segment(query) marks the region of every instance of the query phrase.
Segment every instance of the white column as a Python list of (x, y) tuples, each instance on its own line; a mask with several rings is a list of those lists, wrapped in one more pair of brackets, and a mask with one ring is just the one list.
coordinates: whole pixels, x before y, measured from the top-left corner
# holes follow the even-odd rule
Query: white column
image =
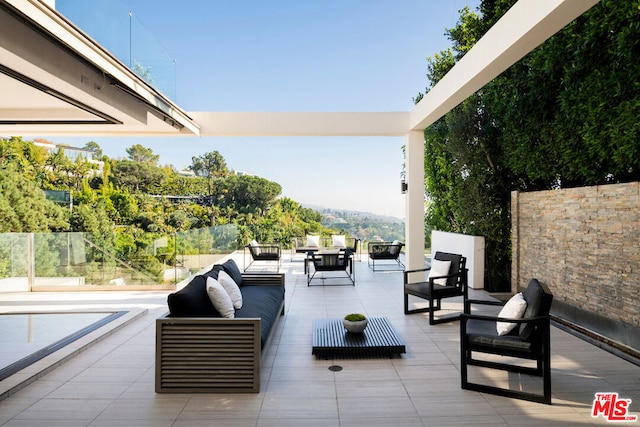
[(424, 136), (423, 131), (413, 131), (406, 135), (406, 181), (408, 185), (405, 202), (406, 268), (411, 269), (423, 268), (425, 264), (424, 257), (425, 236), (424, 231), (424, 205), (425, 201), (424, 180)]

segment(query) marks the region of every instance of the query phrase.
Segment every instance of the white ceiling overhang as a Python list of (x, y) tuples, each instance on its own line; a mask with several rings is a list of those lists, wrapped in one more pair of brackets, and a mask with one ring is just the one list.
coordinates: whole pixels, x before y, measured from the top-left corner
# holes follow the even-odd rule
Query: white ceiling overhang
[(395, 136), (423, 130), (569, 23), (596, 4), (600, 0), (519, 0), (410, 112), (342, 113), (290, 113), (184, 112), (54, 10), (39, 0), (0, 0), (0, 135), (141, 136), (321, 136)]
[(550, 37), (595, 5), (600, 0), (520, 0), (509, 10), (410, 112), (376, 113), (240, 113), (198, 112), (190, 113), (200, 125), (202, 135), (211, 136), (381, 136), (407, 135), (410, 131), (422, 131), (526, 55)]
[(199, 129), (193, 120), (164, 96), (151, 87), (114, 57), (51, 8), (37, 0), (2, 0), (0, 4), (0, 105), (0, 135), (162, 135), (199, 135)]

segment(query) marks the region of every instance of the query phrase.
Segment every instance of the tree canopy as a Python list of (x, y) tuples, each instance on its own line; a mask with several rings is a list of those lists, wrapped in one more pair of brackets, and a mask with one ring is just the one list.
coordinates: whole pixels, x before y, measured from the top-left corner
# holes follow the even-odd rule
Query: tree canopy
[[(239, 175), (230, 172), (225, 160), (219, 152), (211, 152), (194, 158), (193, 170), (198, 172), (196, 177), (182, 177), (171, 167), (156, 167), (158, 158), (151, 150), (138, 144), (126, 149), (131, 159), (115, 160), (100, 154), (103, 166), (102, 173), (98, 175), (95, 162), (78, 155), (72, 162), (66, 155), (63, 147), (50, 152), (20, 138), (0, 139), (0, 204), (1, 232), (76, 231), (90, 233), (95, 241), (122, 253), (136, 253), (138, 245), (147, 245), (145, 233), (171, 234), (175, 232), (227, 224), (237, 224), (241, 231), (238, 246), (252, 239), (289, 244), (292, 237), (311, 232), (329, 232), (321, 223), (321, 215), (287, 198), (279, 198), (282, 189), (279, 184), (257, 176)], [(46, 199), (43, 189), (52, 189), (72, 192), (74, 205), (72, 212)], [(84, 146), (101, 153), (100, 145), (91, 141)]]
[[(640, 123), (637, 118), (640, 101), (639, 84), (632, 78), (640, 73), (640, 1), (627, 2), (602, 1), (425, 130), (425, 180), (427, 195), (426, 228), (485, 236), (487, 263), (485, 282), (489, 290), (507, 290), (510, 285), (510, 192), (631, 181), (640, 178)], [(514, 4), (516, 0), (482, 0), (479, 14), (463, 9), (456, 27), (446, 31), (453, 47), (429, 57), (427, 66), (428, 92), (498, 19)], [(416, 102), (424, 96), (419, 92)]]
[(126, 149), (129, 159), (137, 163), (141, 163), (155, 166), (159, 159), (159, 155), (153, 154), (153, 150), (149, 148), (143, 146), (139, 144), (136, 144)]

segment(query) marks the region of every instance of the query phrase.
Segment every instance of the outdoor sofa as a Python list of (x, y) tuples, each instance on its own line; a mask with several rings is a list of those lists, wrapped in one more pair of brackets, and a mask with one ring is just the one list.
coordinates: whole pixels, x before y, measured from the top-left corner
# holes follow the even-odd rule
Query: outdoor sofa
[[(230, 260), (220, 265), (215, 265), (210, 271), (196, 276), (182, 289), (168, 296), (169, 312), (156, 320), (156, 349), (155, 388), (157, 393), (189, 393), (260, 392), (260, 367), (261, 357), (270, 341), (279, 319), (284, 313), (285, 276), (281, 273), (241, 273), (234, 261)], [(222, 317), (215, 308), (207, 293), (207, 277), (218, 278), (219, 271), (225, 271), (239, 285), (243, 303), (241, 308), (236, 310), (233, 318)]]

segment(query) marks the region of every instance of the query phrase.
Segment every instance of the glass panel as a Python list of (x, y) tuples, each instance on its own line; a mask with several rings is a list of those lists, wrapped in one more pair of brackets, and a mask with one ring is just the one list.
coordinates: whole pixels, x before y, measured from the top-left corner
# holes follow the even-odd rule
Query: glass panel
[(238, 249), (238, 245), (239, 231), (237, 225), (232, 224), (193, 230), (177, 233), (176, 238), (177, 263), (191, 275), (202, 269), (215, 263), (228, 254)]
[(175, 60), (160, 44), (151, 32), (147, 30), (139, 19), (120, 0), (56, 0), (56, 10), (72, 22), (147, 82), (170, 99), (175, 99), (176, 92), (175, 85)]
[(146, 286), (175, 284), (202, 269), (213, 264), (225, 256), (238, 249), (239, 230), (235, 224), (219, 226), (182, 232), (172, 235), (157, 233), (145, 233), (133, 235), (122, 230), (110, 236), (94, 235), (87, 233), (10, 233), (0, 234), (0, 292), (29, 291), (29, 268), (33, 269), (32, 291), (56, 288), (72, 291), (92, 286)]

